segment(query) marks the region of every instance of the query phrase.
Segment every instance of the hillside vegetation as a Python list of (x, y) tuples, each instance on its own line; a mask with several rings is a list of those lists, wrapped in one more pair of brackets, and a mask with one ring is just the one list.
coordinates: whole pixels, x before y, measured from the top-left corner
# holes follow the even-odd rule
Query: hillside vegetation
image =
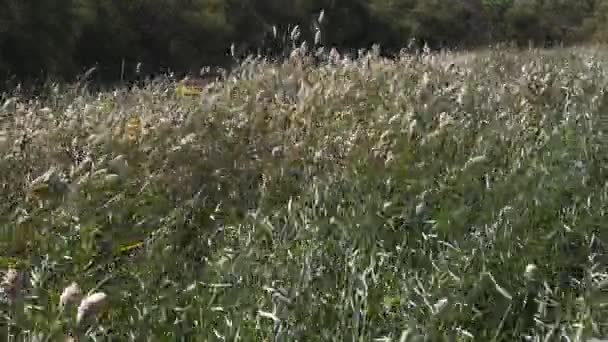
[(0, 1), (0, 89), (10, 88), (18, 83), (26, 85), (49, 79), (70, 81), (86, 70), (96, 67), (95, 78), (102, 83), (142, 78), (149, 74), (158, 75), (169, 71), (197, 73), (204, 66), (232, 66), (237, 58), (253, 54), (280, 56), (293, 37), (299, 46), (303, 41), (346, 50), (370, 47), (374, 43), (380, 43), (385, 53), (391, 53), (411, 43), (420, 48), (427, 44), (432, 48), (478, 48), (497, 43), (514, 43), (525, 48), (530, 44), (540, 47), (599, 42), (608, 43), (608, 0), (296, 0), (286, 6), (283, 0), (11, 0)]
[[(607, 250), (606, 208), (608, 204), (606, 134), (608, 67), (604, 48), (516, 52), (498, 49), (469, 54), (425, 53), (386, 61), (372, 51), (353, 61), (333, 53), (322, 65), (314, 66), (296, 50), (291, 59), (279, 65), (249, 58), (225, 80), (211, 86), (199, 97), (178, 97), (169, 83), (158, 82), (141, 89), (90, 94), (79, 88), (52, 90), (37, 100), (6, 98), (0, 110), (2, 120), (0, 150), (0, 267), (4, 273), (0, 333), (10, 340), (36, 341), (109, 336), (122, 341), (515, 341), (557, 341), (566, 336), (575, 342), (608, 335)], [(96, 292), (94, 296), (78, 306), (80, 297)]]

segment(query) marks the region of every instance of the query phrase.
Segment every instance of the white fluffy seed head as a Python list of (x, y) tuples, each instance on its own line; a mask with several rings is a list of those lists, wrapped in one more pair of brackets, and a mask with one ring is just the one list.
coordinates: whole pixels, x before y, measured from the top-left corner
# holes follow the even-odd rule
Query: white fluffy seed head
[(82, 294), (81, 290), (79, 286), (76, 282), (74, 282), (64, 289), (60, 297), (60, 305), (63, 307), (71, 304), (76, 303), (82, 298)]
[(529, 281), (532, 281), (536, 279), (538, 272), (538, 267), (534, 264), (528, 264), (526, 267), (524, 274), (525, 279)]
[(102, 292), (93, 293), (82, 300), (78, 308), (77, 315), (77, 325), (85, 321), (99, 313), (104, 308), (107, 303), (107, 295)]
[(314, 39), (315, 45), (319, 45), (321, 42), (321, 31), (319, 30), (317, 30), (315, 34), (315, 38)]
[(22, 286), (22, 277), (20, 273), (14, 268), (10, 268), (5, 274), (0, 285), (2, 289), (8, 297), (9, 299), (14, 300), (18, 296)]
[(3, 287), (7, 287), (16, 285), (20, 277), (19, 273), (16, 269), (12, 268), (10, 268), (4, 275), (2, 283)]

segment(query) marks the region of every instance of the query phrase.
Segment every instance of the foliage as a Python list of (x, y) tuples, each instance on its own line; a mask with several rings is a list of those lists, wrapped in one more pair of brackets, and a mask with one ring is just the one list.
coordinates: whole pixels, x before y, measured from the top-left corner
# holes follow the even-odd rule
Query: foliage
[[(3, 124), (0, 151), (0, 251), (4, 279), (5, 300), (0, 316), (0, 332), (10, 340), (57, 340), (68, 334), (135, 340), (334, 340), (477, 340), (481, 341), (552, 340), (606, 336), (606, 232), (603, 228), (607, 199), (604, 141), (607, 75), (604, 49), (561, 50), (517, 52), (493, 50), (471, 54), (454, 53), (402, 55), (396, 60), (385, 60), (372, 51), (352, 61), (332, 50), (327, 61), (315, 66), (294, 52), (293, 59), (278, 64), (247, 58), (226, 80), (209, 85), (199, 97), (178, 97), (169, 83), (154, 83), (143, 89), (92, 94), (74, 90), (51, 90), (47, 98), (29, 101), (9, 97), (2, 107)], [(76, 317), (93, 317), (101, 303), (106, 305), (94, 321), (76, 321)], [(91, 295), (76, 309), (79, 293)]]
[[(42, 82), (49, 78), (55, 80), (70, 80), (95, 66), (97, 81), (131, 80), (168, 72), (195, 73), (203, 66), (233, 66), (237, 59), (259, 53), (269, 56), (282, 56), (292, 48), (293, 41), (287, 39), (298, 26), (298, 45), (304, 41), (311, 43), (319, 36), (321, 45), (348, 51), (380, 44), (386, 54), (396, 53), (415, 39), (422, 48), (425, 44), (432, 48), (483, 48), (496, 43), (514, 42), (522, 46), (564, 43), (574, 44), (592, 41), (604, 41), (606, 0), (529, 0), (296, 0), (286, 7), (283, 1), (257, 0), (138, 0), (130, 1), (108, 0), (2, 0), (0, 6), (0, 77), (15, 76), (21, 83)], [(321, 11), (326, 19), (321, 23), (316, 21)], [(229, 56), (230, 51), (236, 52), (236, 56)]]
[(46, 74), (59, 75), (73, 71), (73, 65), (70, 61), (81, 31), (81, 26), (79, 20), (81, 5), (80, 1), (71, 0), (47, 1), (26, 0), (22, 1), (3, 1), (0, 17), (0, 74), (13, 73), (23, 77), (42, 77)]

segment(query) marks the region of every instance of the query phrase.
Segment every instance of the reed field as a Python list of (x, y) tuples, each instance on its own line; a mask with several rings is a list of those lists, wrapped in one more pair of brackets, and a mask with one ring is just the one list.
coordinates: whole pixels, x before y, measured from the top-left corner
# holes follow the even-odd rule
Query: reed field
[(372, 50), (350, 60), (332, 51), (321, 63), (314, 63), (298, 49), (282, 64), (249, 57), (226, 77), (193, 96), (180, 96), (169, 81), (158, 81), (141, 88), (94, 93), (75, 87), (51, 87), (39, 98), (25, 99), (16, 92), (4, 94), (0, 106), (0, 271), (3, 278), (0, 311), (1, 341), (551, 341), (587, 341), (608, 336), (608, 50), (600, 46), (543, 50), (490, 49), (483, 51), (404, 54), (392, 60), (380, 57)]

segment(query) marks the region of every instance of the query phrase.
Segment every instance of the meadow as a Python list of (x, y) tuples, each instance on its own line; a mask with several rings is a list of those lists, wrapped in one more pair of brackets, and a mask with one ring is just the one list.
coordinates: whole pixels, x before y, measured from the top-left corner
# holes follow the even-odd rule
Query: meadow
[(608, 336), (608, 254), (607, 205), (608, 54), (603, 46), (548, 50), (490, 49), (473, 53), (418, 53), (387, 60), (370, 51), (350, 60), (333, 52), (325, 62), (314, 65), (297, 51), (284, 63), (248, 58), (225, 79), (207, 87), (200, 96), (179, 96), (170, 82), (156, 82), (139, 89), (91, 93), (80, 88), (51, 87), (45, 95), (31, 100), (5, 93), (0, 108), (0, 265), (3, 278), (0, 308), (0, 334), (5, 341), (457, 341), (581, 341)]

